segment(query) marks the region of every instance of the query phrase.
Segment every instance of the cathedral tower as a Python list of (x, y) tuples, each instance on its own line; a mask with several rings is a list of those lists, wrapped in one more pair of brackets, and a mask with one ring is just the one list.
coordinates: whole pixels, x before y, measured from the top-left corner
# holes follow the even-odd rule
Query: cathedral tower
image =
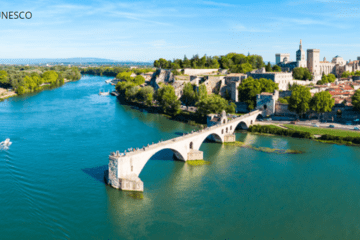
[(297, 67), (303, 67), (303, 68), (307, 67), (307, 64), (305, 58), (305, 52), (302, 48), (302, 40), (300, 40), (299, 50), (296, 51), (296, 57)]

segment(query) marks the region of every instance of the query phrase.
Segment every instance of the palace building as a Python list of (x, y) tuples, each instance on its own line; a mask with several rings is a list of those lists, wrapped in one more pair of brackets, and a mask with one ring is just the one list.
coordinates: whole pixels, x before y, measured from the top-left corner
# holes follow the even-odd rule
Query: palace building
[(276, 54), (275, 57), (276, 64), (281, 67), (283, 72), (290, 72), (296, 67), (307, 67), (313, 75), (315, 80), (320, 80), (323, 73), (328, 74), (332, 73), (339, 78), (344, 71), (354, 72), (360, 70), (360, 57), (358, 57), (358, 60), (352, 61), (350, 60), (347, 62), (341, 57), (337, 55), (333, 58), (331, 62), (327, 61), (324, 56), (323, 61), (320, 61), (320, 49), (307, 49), (307, 57), (305, 60), (305, 52), (302, 47), (302, 41), (300, 40), (299, 48), (296, 52), (296, 61), (290, 61), (290, 54), (286, 53), (285, 54), (281, 53)]

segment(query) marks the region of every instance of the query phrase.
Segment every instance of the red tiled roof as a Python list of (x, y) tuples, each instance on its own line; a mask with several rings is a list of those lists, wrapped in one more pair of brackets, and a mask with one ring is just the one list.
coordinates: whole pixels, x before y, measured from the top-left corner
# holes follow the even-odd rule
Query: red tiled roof
[(359, 60), (356, 60), (349, 62), (348, 65), (355, 63), (359, 63)]

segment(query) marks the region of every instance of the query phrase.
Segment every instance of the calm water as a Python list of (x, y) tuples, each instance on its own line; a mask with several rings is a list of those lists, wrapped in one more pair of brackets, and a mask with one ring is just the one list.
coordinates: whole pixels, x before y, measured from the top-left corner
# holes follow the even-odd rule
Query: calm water
[(201, 148), (205, 159), (213, 163), (207, 166), (193, 167), (178, 161), (171, 160), (171, 152), (163, 151), (154, 156), (146, 165), (140, 176), (145, 186), (144, 199), (135, 199), (127, 192), (121, 192), (105, 185), (102, 179), (111, 151), (143, 146), (149, 143), (171, 138), (191, 130), (190, 126), (169, 120), (157, 115), (141, 112), (119, 104), (113, 96), (103, 97), (98, 95), (99, 89), (107, 90), (113, 88), (103, 82), (109, 78), (84, 76), (80, 81), (66, 84), (62, 87), (29, 96), (17, 97), (0, 103), (0, 140), (10, 137), (13, 143), (8, 150), (0, 150), (0, 239), (360, 239), (360, 148), (323, 144), (308, 140), (240, 134), (236, 134), (238, 139), (257, 146), (305, 150), (305, 155), (277, 155), (212, 143), (204, 143)]

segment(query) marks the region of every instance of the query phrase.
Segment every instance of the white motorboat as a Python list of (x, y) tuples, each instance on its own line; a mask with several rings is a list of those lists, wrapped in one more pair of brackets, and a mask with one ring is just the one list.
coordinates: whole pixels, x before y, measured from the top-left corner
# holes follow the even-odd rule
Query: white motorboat
[(104, 96), (110, 95), (110, 91), (106, 92), (103, 92), (99, 91), (99, 95)]
[(114, 79), (109, 79), (111, 80), (105, 80), (105, 83), (112, 83), (110, 82)]
[(8, 138), (6, 139), (4, 140), (6, 141), (0, 142), (1, 147), (2, 146), (7, 147), (11, 145), (13, 143), (9, 141), (11, 140)]

